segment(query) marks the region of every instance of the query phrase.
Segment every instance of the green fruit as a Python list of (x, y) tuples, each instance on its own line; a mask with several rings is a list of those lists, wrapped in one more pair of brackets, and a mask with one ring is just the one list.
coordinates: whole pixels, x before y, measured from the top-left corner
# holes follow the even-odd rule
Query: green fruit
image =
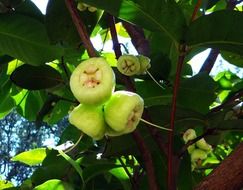
[(196, 142), (196, 146), (199, 148), (208, 152), (212, 151), (212, 146), (206, 142), (204, 138), (201, 139)]
[(189, 154), (191, 154), (194, 149), (195, 151), (195, 144), (191, 144), (193, 145), (189, 145), (187, 149)]
[(77, 9), (80, 11), (85, 11), (87, 9), (87, 5), (86, 7), (82, 2), (79, 2), (77, 6)]
[(185, 142), (186, 143), (190, 140), (192, 140), (196, 138), (196, 136), (197, 138), (196, 133), (194, 129), (187, 129), (187, 130), (183, 135), (183, 139)]
[(73, 111), (70, 113), (69, 118), (69, 122), (73, 125), (92, 138), (96, 140), (99, 140), (103, 138), (106, 130), (106, 125), (104, 119), (103, 110), (102, 106), (96, 107), (97, 106), (92, 106), (80, 104), (79, 106), (75, 107)]
[(145, 74), (147, 70), (151, 67), (150, 60), (151, 59), (147, 57), (142, 55), (137, 55), (139, 56), (135, 56), (138, 58), (140, 65), (140, 69), (138, 73), (137, 72), (138, 76), (140, 74)]
[(107, 123), (114, 131), (121, 132), (124, 134), (129, 133), (135, 130), (141, 118), (143, 112), (144, 106), (144, 102), (142, 98), (137, 94), (132, 92), (124, 91), (116, 91), (111, 97), (109, 101), (105, 104), (104, 109), (105, 120)]
[(140, 65), (139, 60), (136, 56), (132, 55), (123, 55), (119, 57), (117, 61), (117, 69), (123, 74), (127, 76), (131, 76), (137, 74), (140, 70)]
[(115, 84), (115, 76), (113, 70), (104, 58), (98, 57), (100, 58), (91, 58), (80, 63), (77, 67), (73, 72), (70, 79), (70, 87), (72, 92), (78, 101), (82, 104), (94, 105), (98, 105), (103, 103), (109, 99), (111, 95), (114, 90)]
[(191, 154), (191, 161), (196, 162), (200, 160), (205, 160), (207, 157), (207, 153), (204, 151), (200, 149), (194, 149)]
[(93, 12), (97, 11), (97, 8), (92, 6), (90, 6), (89, 8), (88, 6), (88, 11)]
[(123, 131), (119, 132), (112, 129), (112, 128), (108, 126), (106, 127), (106, 131), (105, 135), (112, 137), (120, 136), (127, 133), (125, 132), (127, 131)]

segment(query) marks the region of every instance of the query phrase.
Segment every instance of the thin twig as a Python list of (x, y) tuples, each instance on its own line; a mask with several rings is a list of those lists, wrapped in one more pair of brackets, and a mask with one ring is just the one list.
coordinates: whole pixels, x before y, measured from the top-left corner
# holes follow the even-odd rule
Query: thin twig
[(85, 48), (87, 51), (90, 57), (96, 57), (97, 55), (95, 49), (92, 44), (89, 36), (85, 26), (79, 15), (76, 7), (75, 4), (74, 0), (65, 0), (66, 5), (69, 11), (72, 18), (73, 22), (75, 25), (81, 39)]

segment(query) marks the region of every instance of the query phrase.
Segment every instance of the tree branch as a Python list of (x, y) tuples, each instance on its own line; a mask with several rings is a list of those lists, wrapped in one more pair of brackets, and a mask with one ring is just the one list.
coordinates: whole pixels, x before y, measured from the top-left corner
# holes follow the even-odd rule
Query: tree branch
[(179, 86), (182, 68), (186, 53), (186, 47), (183, 43), (180, 48), (180, 54), (178, 60), (176, 73), (176, 77), (174, 83), (173, 93), (172, 102), (172, 106), (170, 116), (170, 127), (171, 131), (168, 132), (168, 155), (167, 162), (168, 167), (167, 174), (167, 188), (168, 190), (172, 190), (176, 189), (175, 178), (174, 173), (175, 175), (174, 167), (173, 169), (174, 157), (173, 151), (174, 139), (174, 133), (175, 123), (176, 107), (177, 97)]
[[(137, 145), (142, 157), (144, 162), (147, 175), (148, 179), (149, 189), (152, 190), (159, 190), (157, 182), (153, 163), (152, 158), (152, 156), (144, 140), (138, 130), (135, 130), (132, 134), (133, 138), (135, 141)], [(109, 19), (110, 30), (112, 38), (114, 49), (115, 53), (117, 58), (121, 56), (122, 55), (121, 52), (116, 30), (115, 25), (114, 18), (112, 15), (108, 15)], [(122, 78), (124, 78), (124, 82), (127, 89), (128, 90), (133, 92), (137, 91), (136, 90), (130, 78), (122, 75)]]
[(92, 44), (89, 36), (85, 26), (80, 17), (79, 16), (77, 9), (75, 5), (74, 0), (65, 0), (66, 5), (69, 11), (74, 24), (75, 24), (77, 30), (85, 48), (87, 51), (90, 57), (96, 57), (97, 55), (95, 49)]
[(228, 157), (215, 169), (213, 171), (209, 176), (205, 177), (203, 181), (198, 184), (195, 189), (196, 190), (206, 190), (204, 189), (211, 190), (219, 190), (217, 189), (224, 190), (240, 190), (243, 186), (243, 172), (242, 167), (243, 169), (243, 163), (241, 158), (243, 158), (243, 143), (240, 143), (236, 149), (231, 153), (229, 157)]
[(203, 72), (207, 72), (209, 74), (211, 71), (220, 52), (219, 49), (218, 49), (214, 48), (216, 49), (211, 49), (211, 50), (207, 58), (203, 64), (199, 72), (199, 73)]
[[(132, 43), (139, 54), (146, 55), (144, 56), (149, 56), (149, 43), (147, 39), (145, 37), (143, 30), (140, 28), (127, 22), (124, 21), (122, 22), (124, 27), (131, 38)], [(155, 128), (151, 128), (151, 126), (146, 125), (150, 133), (156, 142), (161, 152), (167, 154), (167, 149), (163, 140), (163, 138), (159, 130)], [(143, 117), (146, 121), (152, 122), (147, 109), (145, 108), (144, 112)]]
[(147, 56), (149, 56), (150, 49), (148, 40), (145, 37), (143, 30), (140, 28), (127, 22), (123, 21), (122, 23), (127, 32), (131, 38), (132, 43), (139, 54)]

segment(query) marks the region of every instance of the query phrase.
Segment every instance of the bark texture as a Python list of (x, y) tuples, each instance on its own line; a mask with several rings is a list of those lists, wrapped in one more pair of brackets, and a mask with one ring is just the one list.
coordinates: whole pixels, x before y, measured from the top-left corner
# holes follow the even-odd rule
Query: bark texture
[(199, 184), (194, 190), (239, 190), (243, 188), (243, 143), (240, 143), (236, 149), (218, 166), (215, 170), (200, 183)]

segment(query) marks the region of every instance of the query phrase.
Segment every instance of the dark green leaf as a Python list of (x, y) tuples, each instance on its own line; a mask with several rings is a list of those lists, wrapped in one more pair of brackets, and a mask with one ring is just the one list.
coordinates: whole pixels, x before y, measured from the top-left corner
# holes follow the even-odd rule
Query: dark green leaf
[(37, 90), (49, 88), (53, 87), (63, 82), (63, 81), (59, 72), (50, 66), (46, 65), (38, 66), (33, 66), (26, 64), (25, 64), (14, 70), (14, 71), (11, 75), (11, 80), (17, 85), (23, 88), (31, 90)]
[(134, 1), (128, 0), (118, 0), (114, 1), (108, 0), (103, 1), (95, 0), (83, 0), (83, 2), (105, 10), (113, 15), (130, 22), (141, 26), (149, 30), (154, 31), (159, 31), (164, 33), (168, 36), (174, 41), (178, 42), (181, 38), (185, 27), (185, 20), (184, 16), (182, 12), (174, 1), (156, 0), (147, 1), (145, 0), (138, 0)]
[[(81, 44), (81, 41), (79, 35), (70, 15), (70, 14), (67, 8), (64, 0), (49, 0), (47, 7), (46, 16), (46, 26), (48, 34), (53, 43), (59, 43), (65, 46), (67, 45), (72, 46), (76, 48)], [(91, 33), (94, 27), (97, 23), (101, 13), (100, 11), (96, 11), (95, 13), (90, 13), (89, 11), (86, 11), (82, 12), (78, 12), (80, 13), (80, 17), (83, 21), (86, 26), (88, 33)]]
[(15, 13), (16, 13), (26, 16), (33, 18), (34, 18), (39, 21), (43, 23), (44, 21), (44, 16), (41, 12), (39, 8), (30, 0), (24, 0), (20, 5), (15, 8)]
[(192, 190), (192, 179), (191, 166), (191, 162), (190, 155), (186, 153), (180, 161), (180, 165), (178, 179), (177, 177), (178, 183), (178, 190)]
[(195, 48), (200, 46), (204, 47), (213, 48), (218, 48), (222, 50), (225, 50), (239, 54), (243, 54), (243, 37), (242, 33), (243, 17), (243, 13), (238, 11), (223, 10), (225, 11), (219, 11), (212, 13), (208, 15), (202, 16), (194, 21), (189, 27), (188, 31), (186, 33), (186, 42), (191, 48)]
[(221, 51), (221, 55), (225, 60), (234, 65), (239, 67), (243, 67), (243, 55), (236, 54), (234, 53), (225, 51)]
[(201, 73), (201, 74), (196, 75), (181, 82), (181, 83), (178, 96), (178, 105), (180, 105), (184, 107), (192, 109), (201, 113), (207, 113), (209, 110), (209, 106), (212, 104), (216, 97), (215, 91), (216, 87), (216, 84), (212, 78), (205, 73)]
[(62, 54), (62, 49), (50, 45), (49, 40), (47, 35), (43, 24), (36, 20), (32, 18), (18, 14), (11, 14), (7, 15), (0, 15), (0, 48), (2, 52), (16, 58), (21, 60), (30, 64), (37, 65), (43, 64), (46, 62), (51, 61), (57, 58), (60, 58)]

